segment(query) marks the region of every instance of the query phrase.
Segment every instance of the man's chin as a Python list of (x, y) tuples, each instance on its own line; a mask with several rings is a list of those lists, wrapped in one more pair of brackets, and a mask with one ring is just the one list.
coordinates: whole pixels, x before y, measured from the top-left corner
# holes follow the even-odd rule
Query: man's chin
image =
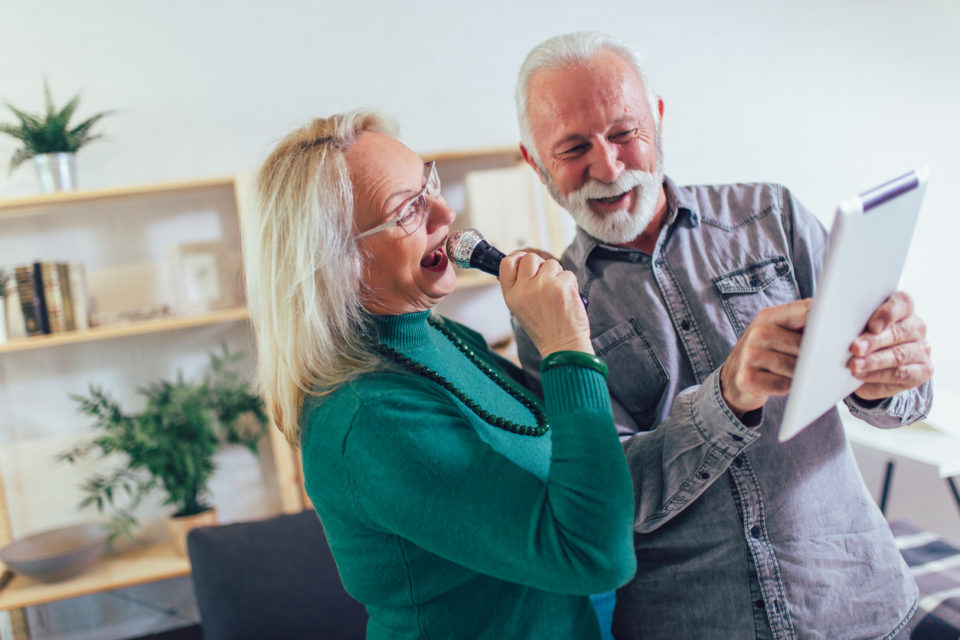
[(591, 212), (587, 215), (574, 215), (576, 223), (590, 235), (604, 243), (617, 245), (630, 242), (642, 233), (646, 223), (640, 225), (626, 209), (604, 214), (603, 219)]

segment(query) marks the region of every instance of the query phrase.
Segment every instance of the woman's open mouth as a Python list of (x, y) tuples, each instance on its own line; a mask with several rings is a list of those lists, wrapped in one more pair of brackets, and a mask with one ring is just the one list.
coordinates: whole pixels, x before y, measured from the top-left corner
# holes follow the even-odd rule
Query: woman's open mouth
[(448, 258), (442, 245), (425, 256), (420, 263), (421, 267), (428, 270), (441, 272), (447, 270)]

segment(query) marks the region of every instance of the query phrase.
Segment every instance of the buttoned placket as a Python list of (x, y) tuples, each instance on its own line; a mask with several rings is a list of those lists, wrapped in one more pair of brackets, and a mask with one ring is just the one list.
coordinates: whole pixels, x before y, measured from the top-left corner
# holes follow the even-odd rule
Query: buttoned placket
[[(751, 591), (754, 595), (754, 618), (757, 625), (757, 640), (768, 637), (767, 630), (774, 640), (796, 640), (796, 635), (787, 609), (783, 586), (774, 550), (767, 534), (762, 496), (759, 484), (746, 453), (740, 453), (728, 469), (734, 500), (740, 513), (744, 537), (752, 562)], [(719, 366), (713, 359), (695, 321), (689, 303), (671, 273), (669, 264), (664, 258), (663, 246), (669, 239), (671, 226), (679, 223), (676, 211), (659, 234), (651, 260), (651, 270), (671, 319), (671, 323), (680, 340), (698, 383), (702, 383), (705, 378)], [(696, 216), (692, 215), (692, 223), (697, 224)]]

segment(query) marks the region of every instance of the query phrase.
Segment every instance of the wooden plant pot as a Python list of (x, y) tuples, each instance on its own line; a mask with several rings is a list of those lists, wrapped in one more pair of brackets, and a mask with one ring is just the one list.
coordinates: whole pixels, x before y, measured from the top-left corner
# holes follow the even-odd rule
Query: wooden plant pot
[(217, 524), (217, 512), (216, 508), (211, 508), (201, 513), (187, 516), (172, 516), (167, 519), (167, 526), (176, 552), (183, 557), (187, 557), (187, 548), (186, 541), (187, 535), (192, 529), (203, 526), (211, 526)]

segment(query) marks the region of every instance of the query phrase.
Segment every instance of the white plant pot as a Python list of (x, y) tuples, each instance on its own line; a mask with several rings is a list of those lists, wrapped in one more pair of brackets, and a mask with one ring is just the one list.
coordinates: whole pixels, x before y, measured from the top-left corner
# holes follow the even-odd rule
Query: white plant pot
[(75, 165), (75, 153), (51, 153), (34, 156), (34, 161), (37, 168), (40, 185), (42, 192), (47, 193), (62, 191), (71, 191), (77, 188)]

